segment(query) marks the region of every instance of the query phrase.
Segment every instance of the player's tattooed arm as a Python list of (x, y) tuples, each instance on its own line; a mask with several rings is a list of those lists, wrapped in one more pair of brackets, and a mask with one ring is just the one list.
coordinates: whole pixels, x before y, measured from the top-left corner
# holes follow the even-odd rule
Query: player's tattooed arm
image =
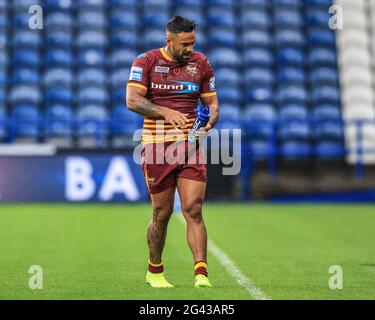
[(205, 131), (207, 131), (214, 127), (214, 125), (218, 122), (220, 114), (219, 109), (219, 102), (217, 96), (212, 96), (208, 97), (202, 97), (201, 100), (202, 100), (202, 104), (206, 106), (208, 105), (210, 109), (210, 118), (205, 128), (204, 127)]
[(183, 129), (189, 121), (186, 115), (179, 112), (175, 110), (165, 107), (157, 105), (145, 98), (146, 91), (144, 89), (130, 86), (128, 86), (126, 96), (126, 102), (128, 109), (139, 114), (140, 114), (149, 119), (156, 120), (164, 120), (173, 125), (177, 129)]

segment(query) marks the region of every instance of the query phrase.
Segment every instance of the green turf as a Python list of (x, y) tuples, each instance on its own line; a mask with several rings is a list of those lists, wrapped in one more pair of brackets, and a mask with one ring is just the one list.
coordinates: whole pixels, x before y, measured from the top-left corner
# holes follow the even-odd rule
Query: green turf
[[(150, 205), (2, 205), (0, 209), (0, 299), (251, 299), (250, 294), (233, 279), (213, 256), (209, 254), (209, 273), (214, 289), (193, 289), (192, 258), (185, 239), (185, 227), (174, 217), (169, 228), (164, 260), (168, 280), (177, 286), (173, 289), (153, 289), (145, 286), (144, 279), (146, 268), (147, 250), (145, 233), (150, 217)], [(210, 239), (226, 253), (244, 274), (273, 299), (375, 299), (375, 208), (371, 206), (318, 206), (300, 205), (282, 206), (260, 205), (213, 205), (205, 207), (205, 216)], [(344, 290), (329, 290), (328, 285), (329, 277), (328, 270), (331, 265), (340, 265), (344, 272)], [(44, 271), (43, 290), (32, 290), (28, 288), (29, 275), (28, 268), (32, 265), (40, 265)]]

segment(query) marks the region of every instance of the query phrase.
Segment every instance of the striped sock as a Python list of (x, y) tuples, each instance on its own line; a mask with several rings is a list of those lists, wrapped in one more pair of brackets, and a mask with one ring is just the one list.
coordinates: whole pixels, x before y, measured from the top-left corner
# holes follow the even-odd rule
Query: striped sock
[(149, 259), (148, 266), (148, 271), (154, 274), (158, 274), (163, 273), (164, 270), (163, 263), (157, 264), (152, 263)]
[(205, 261), (199, 261), (195, 263), (195, 268), (194, 275), (198, 275), (199, 274), (203, 275), (208, 276), (207, 266), (207, 262)]

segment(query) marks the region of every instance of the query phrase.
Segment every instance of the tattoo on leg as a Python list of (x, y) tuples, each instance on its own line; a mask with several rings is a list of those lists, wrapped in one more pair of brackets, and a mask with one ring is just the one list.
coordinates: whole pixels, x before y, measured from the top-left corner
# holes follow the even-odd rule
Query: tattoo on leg
[(151, 262), (157, 264), (161, 263), (162, 259), (162, 253), (164, 248), (167, 232), (167, 226), (168, 222), (166, 223), (157, 223), (154, 218), (149, 226), (147, 234), (147, 240), (149, 248), (149, 253)]

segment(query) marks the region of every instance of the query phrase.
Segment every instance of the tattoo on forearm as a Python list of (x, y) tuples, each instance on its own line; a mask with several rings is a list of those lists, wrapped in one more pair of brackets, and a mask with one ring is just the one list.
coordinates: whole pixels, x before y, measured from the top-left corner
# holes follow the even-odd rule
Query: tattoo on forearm
[(219, 108), (215, 107), (217, 108), (212, 108), (210, 111), (210, 118), (209, 123), (212, 127), (218, 122), (219, 118)]
[(134, 107), (134, 111), (150, 119), (157, 120), (163, 119), (162, 118), (160, 114), (161, 108), (160, 106), (154, 104), (144, 97), (138, 96), (131, 99), (131, 103)]

